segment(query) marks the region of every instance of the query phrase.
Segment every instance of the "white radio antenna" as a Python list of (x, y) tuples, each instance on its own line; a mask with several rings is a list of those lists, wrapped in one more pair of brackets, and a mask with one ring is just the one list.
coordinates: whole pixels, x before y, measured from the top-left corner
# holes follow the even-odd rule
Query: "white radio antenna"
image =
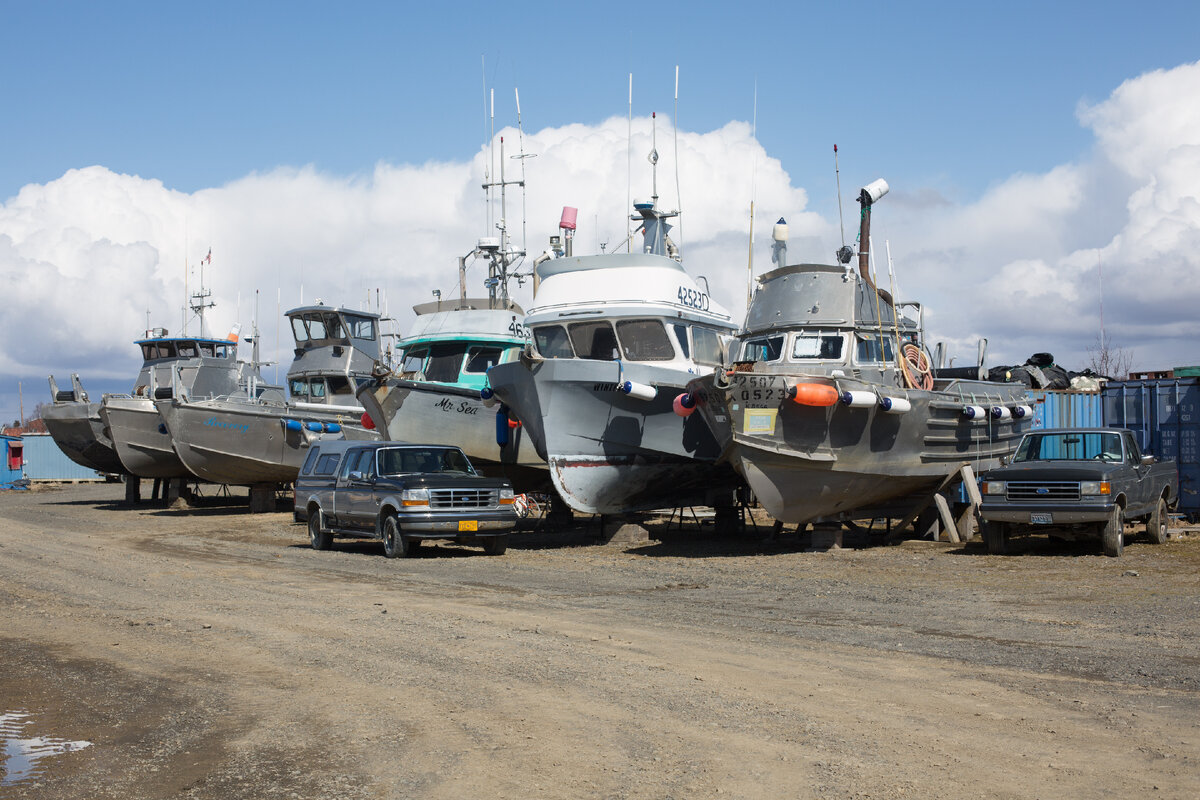
[(624, 213), (627, 219), (627, 253), (632, 253), (632, 239), (631, 218), (630, 211), (632, 207), (631, 193), (632, 171), (632, 92), (633, 76), (631, 71), (629, 76), (627, 146), (627, 201)]
[[(679, 65), (675, 67), (675, 88), (673, 122), (674, 155), (677, 196), (677, 211), (682, 212), (682, 204), (679, 173), (678, 142), (677, 137), (678, 126), (677, 124), (678, 114), (679, 82)], [(683, 248), (682, 216), (681, 212), (677, 218), (678, 237), (679, 241), (678, 248), (681, 256)]]

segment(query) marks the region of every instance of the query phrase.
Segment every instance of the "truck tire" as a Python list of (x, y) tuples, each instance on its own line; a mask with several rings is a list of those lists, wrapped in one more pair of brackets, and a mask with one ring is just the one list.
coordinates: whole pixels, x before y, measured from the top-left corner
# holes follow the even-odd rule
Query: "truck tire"
[(1150, 542), (1156, 544), (1164, 544), (1168, 537), (1168, 515), (1166, 501), (1161, 498), (1157, 501), (1154, 511), (1147, 520), (1147, 534)]
[(1109, 518), (1102, 528), (1102, 539), (1104, 555), (1110, 557), (1120, 557), (1123, 552), (1124, 517), (1123, 510), (1120, 506), (1115, 506)]
[(332, 534), (324, 530), (323, 519), (323, 512), (319, 509), (310, 513), (308, 519), (308, 528), (310, 536), (310, 541), (312, 549), (322, 551), (330, 549), (332, 544)]
[(389, 558), (406, 557), (410, 556), (416, 548), (410, 546), (409, 540), (402, 534), (398, 520), (395, 515), (389, 515), (384, 519), (382, 527), (382, 536), (385, 556)]
[(507, 534), (488, 537), (483, 539), (483, 546), (485, 554), (491, 556), (497, 556), (505, 554), (507, 545)]
[(1007, 552), (1008, 536), (1006, 525), (1002, 522), (992, 521), (982, 521), (981, 526), (981, 532), (989, 554), (1003, 554)]

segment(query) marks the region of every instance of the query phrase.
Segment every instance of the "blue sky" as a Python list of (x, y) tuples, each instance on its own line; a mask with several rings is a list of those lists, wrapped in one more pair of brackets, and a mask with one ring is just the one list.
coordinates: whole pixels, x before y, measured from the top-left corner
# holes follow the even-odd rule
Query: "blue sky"
[[(250, 197), (250, 177), (306, 180), (315, 192), (383, 191), (380, 165), (402, 168), (394, 178), (436, 193), (438, 165), (467, 167), (487, 141), (484, 84), (496, 91), (497, 128), (514, 124), (513, 87), (520, 88), (524, 131), (549, 156), (577, 125), (594, 134), (606, 120), (627, 115), (628, 73), (634, 74), (634, 115), (672, 117), (675, 66), (681, 67), (678, 126), (697, 136), (697, 148), (744, 140), (726, 125), (758, 115), (752, 164), (761, 165), (762, 192), (780, 200), (763, 214), (808, 214), (812, 242), (827, 236), (837, 220), (831, 145), (839, 144), (844, 195), (882, 174), (891, 183), (897, 204), (889, 232), (910, 256), (931, 254), (937, 233), (905, 236), (925, 224), (915, 215), (922, 206), (958, 209), (957, 224), (970, 219), (980, 197), (999, 196), (1023, 176), (1051, 178), (1113, 155), (1096, 156), (1097, 130), (1081, 122), (1080, 111), (1106, 102), (1122, 83), (1157, 70), (1172, 70), (1200, 59), (1200, 3), (843, 3), (781, 4), (673, 3), (658, 5), (307, 3), (6, 3), (0, 4), (0, 153), (0, 233), (17, 244), (4, 279), (20, 282), (24, 269), (71, 271), (55, 248), (29, 249), (40, 224), (49, 239), (82, 229), (94, 259), (97, 243), (113, 242), (126, 249), (108, 265), (117, 276), (142, 265), (137, 235), (154, 251), (144, 268), (157, 276), (169, 259), (164, 244), (148, 234), (117, 235), (97, 219), (144, 188), (139, 214), (154, 214), (150, 182), (162, 182), (161, 202), (188, 205), (190, 264), (210, 246), (231, 259), (269, 251), (272, 241), (255, 250), (217, 208), (216, 193), (235, 187)], [(151, 302), (142, 297), (119, 317), (98, 318), (80, 329), (106, 341), (84, 347), (78, 364), (64, 351), (0, 360), (0, 418), (15, 418), (17, 380), (36, 398), (44, 394), (45, 373), (96, 370), (92, 386), (124, 390), (138, 363), (129, 344)], [(1099, 170), (1072, 185), (1115, 191), (1062, 219), (1063, 264), (1087, 261), (1080, 248), (1102, 248), (1119, 238), (1126, 207), (1141, 178)], [(246, 298), (257, 287), (272, 296), (298, 279), (319, 284), (320, 258), (299, 267), (282, 259), (235, 289)], [(729, 239), (748, 226), (737, 184), (697, 178), (691, 184), (714, 194), (728, 193)], [(998, 255), (992, 273), (1031, 274), (1027, 261), (1049, 258), (1040, 238), (1028, 253)], [(565, 188), (543, 173), (546, 206), (572, 203), (583, 178)], [(1154, 337), (1131, 315), (1124, 335), (1149, 359)], [(397, 296), (404, 288), (399, 261), (377, 270)], [(63, 182), (70, 170), (104, 168), (80, 183)], [(332, 288), (355, 292), (377, 279), (373, 275)], [(26, 212), (58, 201), (66, 197), (60, 214)], [(434, 216), (413, 230), (440, 236)], [(34, 189), (32, 205), (15, 202), (22, 188)], [(433, 284), (413, 276), (421, 300)], [(1129, 315), (1161, 307), (1148, 298)], [(445, 252), (464, 251), (458, 231)], [(80, 192), (95, 192), (91, 209), (80, 203)], [(1113, 300), (1105, 312), (1120, 320), (1120, 303)], [(1083, 338), (1061, 348), (1078, 356)], [(226, 285), (225, 308), (237, 305)]]

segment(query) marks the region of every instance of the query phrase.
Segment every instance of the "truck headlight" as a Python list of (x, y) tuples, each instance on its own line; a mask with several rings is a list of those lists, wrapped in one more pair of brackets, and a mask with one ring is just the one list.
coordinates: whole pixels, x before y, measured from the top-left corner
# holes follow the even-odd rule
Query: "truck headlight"
[(408, 489), (401, 493), (401, 504), (406, 507), (419, 506), (427, 506), (430, 504), (429, 489)]
[(982, 484), (982, 494), (989, 495), (1002, 495), (1006, 494), (1006, 482), (1002, 481), (984, 481)]
[(499, 494), (499, 505), (510, 505), (514, 503), (514, 491), (510, 486), (505, 488), (501, 488)]
[(1080, 492), (1081, 496), (1111, 495), (1111, 483), (1107, 481), (1084, 481), (1080, 483)]

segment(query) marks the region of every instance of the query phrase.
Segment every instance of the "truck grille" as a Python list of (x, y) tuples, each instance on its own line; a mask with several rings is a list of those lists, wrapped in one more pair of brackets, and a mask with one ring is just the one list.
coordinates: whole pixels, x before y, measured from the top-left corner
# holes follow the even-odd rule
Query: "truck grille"
[(434, 509), (453, 509), (486, 508), (496, 507), (498, 500), (498, 492), (494, 489), (436, 489), (430, 491), (430, 506)]
[(1009, 481), (1007, 487), (1007, 499), (1012, 500), (1026, 500), (1035, 501), (1042, 500), (1059, 501), (1080, 499), (1079, 483), (1066, 481), (1014, 482)]

